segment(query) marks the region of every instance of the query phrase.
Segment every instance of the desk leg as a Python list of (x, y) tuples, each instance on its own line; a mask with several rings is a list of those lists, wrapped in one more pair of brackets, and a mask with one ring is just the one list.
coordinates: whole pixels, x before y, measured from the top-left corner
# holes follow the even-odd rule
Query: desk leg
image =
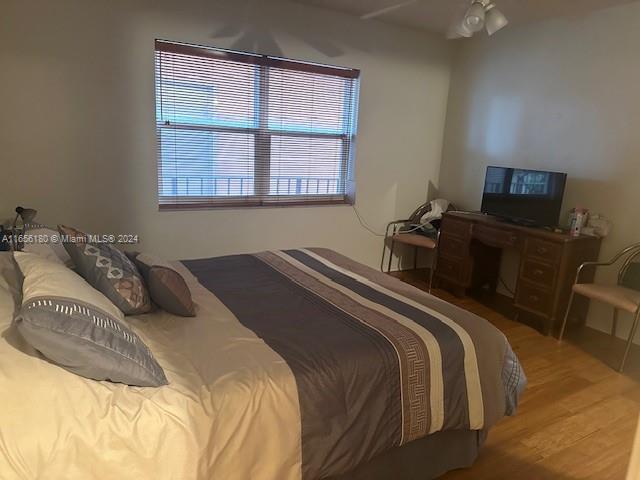
[(553, 326), (555, 322), (555, 318), (548, 318), (544, 320), (543, 333), (546, 337), (551, 335), (553, 330)]

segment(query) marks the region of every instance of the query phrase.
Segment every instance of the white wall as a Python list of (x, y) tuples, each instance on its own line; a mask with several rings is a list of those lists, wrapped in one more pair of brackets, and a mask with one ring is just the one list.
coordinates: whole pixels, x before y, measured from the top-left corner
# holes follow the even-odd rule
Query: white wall
[[(7, 217), (17, 203), (39, 209), (38, 221), (51, 224), (65, 223), (96, 232), (138, 233), (142, 240), (141, 249), (177, 259), (300, 246), (327, 246), (373, 266), (378, 263), (382, 241), (359, 226), (351, 206), (214, 210), (191, 212), (159, 212), (157, 207), (153, 48), (155, 38), (230, 47), (236, 38), (213, 38), (220, 27), (258, 25), (269, 28), (286, 57), (359, 68), (362, 72), (359, 136), (357, 142), (357, 207), (364, 219), (380, 232), (388, 220), (402, 217), (426, 199), (428, 182), (437, 183), (449, 82), (449, 45), (438, 36), (381, 25), (292, 3), (197, 0), (1, 0), (0, 33), (0, 137), (3, 186), (0, 190), (0, 206)], [(330, 40), (345, 53), (335, 58), (324, 55), (301, 39), (301, 35)], [(243, 47), (270, 54), (268, 46), (253, 46), (249, 40)]]
[[(525, 27), (505, 29), (491, 38), (460, 42), (453, 68), (440, 183), (441, 192), (468, 209), (479, 209), (485, 169), (488, 164), (566, 171), (569, 176), (563, 211), (579, 204), (609, 216), (615, 224), (613, 234), (603, 242), (602, 257), (607, 258), (627, 244), (640, 241), (640, 82), (640, 28), (640, 2), (599, 11), (584, 17), (538, 23)], [(601, 306), (592, 306), (588, 323), (599, 328), (610, 329), (611, 311)], [(514, 258), (506, 254), (505, 274), (513, 280)], [(628, 318), (620, 333), (626, 337), (630, 323)], [(614, 281), (614, 274), (604, 274), (600, 280)]]

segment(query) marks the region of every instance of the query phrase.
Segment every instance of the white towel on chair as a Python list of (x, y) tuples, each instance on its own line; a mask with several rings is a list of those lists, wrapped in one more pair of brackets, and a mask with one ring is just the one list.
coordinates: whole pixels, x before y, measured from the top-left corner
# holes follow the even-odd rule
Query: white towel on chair
[(435, 199), (430, 202), (431, 210), (423, 215), (420, 220), (420, 224), (424, 225), (425, 224), (433, 220), (440, 219), (445, 211), (446, 212), (450, 204), (449, 200), (443, 199)]

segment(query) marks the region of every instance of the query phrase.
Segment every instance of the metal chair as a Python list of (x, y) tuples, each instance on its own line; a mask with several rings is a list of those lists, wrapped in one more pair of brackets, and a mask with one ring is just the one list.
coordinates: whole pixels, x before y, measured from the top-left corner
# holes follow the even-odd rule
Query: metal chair
[[(437, 225), (437, 235), (435, 239), (430, 238), (424, 235), (413, 232), (411, 226), (420, 224), (420, 218), (431, 210), (430, 202), (421, 205), (406, 219), (391, 221), (386, 227), (381, 260), (380, 270), (384, 271), (385, 256), (388, 242), (390, 242), (387, 273), (391, 272), (391, 267), (394, 249), (396, 243), (412, 246), (414, 247), (414, 269), (417, 269), (418, 250), (421, 248), (433, 251), (431, 262), (429, 277), (429, 294), (431, 291), (433, 283), (433, 278), (437, 260), (437, 249), (439, 241), (439, 229)], [(453, 209), (453, 205), (449, 205), (449, 210)]]
[[(567, 308), (562, 325), (558, 341), (562, 341), (575, 295), (579, 294), (608, 304), (614, 307), (611, 335), (615, 336), (617, 327), (618, 313), (620, 309), (633, 314), (634, 318), (633, 324), (619, 368), (619, 372), (623, 371), (640, 319), (640, 264), (632, 261), (640, 255), (640, 242), (624, 249), (607, 262), (584, 262), (578, 269)], [(617, 285), (611, 285), (592, 283), (579, 283), (580, 275), (585, 267), (611, 266), (624, 259), (618, 274)]]

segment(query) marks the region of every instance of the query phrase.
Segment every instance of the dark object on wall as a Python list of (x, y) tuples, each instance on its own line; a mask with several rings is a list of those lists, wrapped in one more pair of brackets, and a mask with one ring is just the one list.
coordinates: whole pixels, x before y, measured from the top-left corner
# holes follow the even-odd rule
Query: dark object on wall
[(564, 193), (567, 175), (563, 173), (519, 169), (489, 166), (486, 173), (481, 212), (496, 216), (517, 223), (530, 226), (545, 226), (554, 227), (558, 224)]

